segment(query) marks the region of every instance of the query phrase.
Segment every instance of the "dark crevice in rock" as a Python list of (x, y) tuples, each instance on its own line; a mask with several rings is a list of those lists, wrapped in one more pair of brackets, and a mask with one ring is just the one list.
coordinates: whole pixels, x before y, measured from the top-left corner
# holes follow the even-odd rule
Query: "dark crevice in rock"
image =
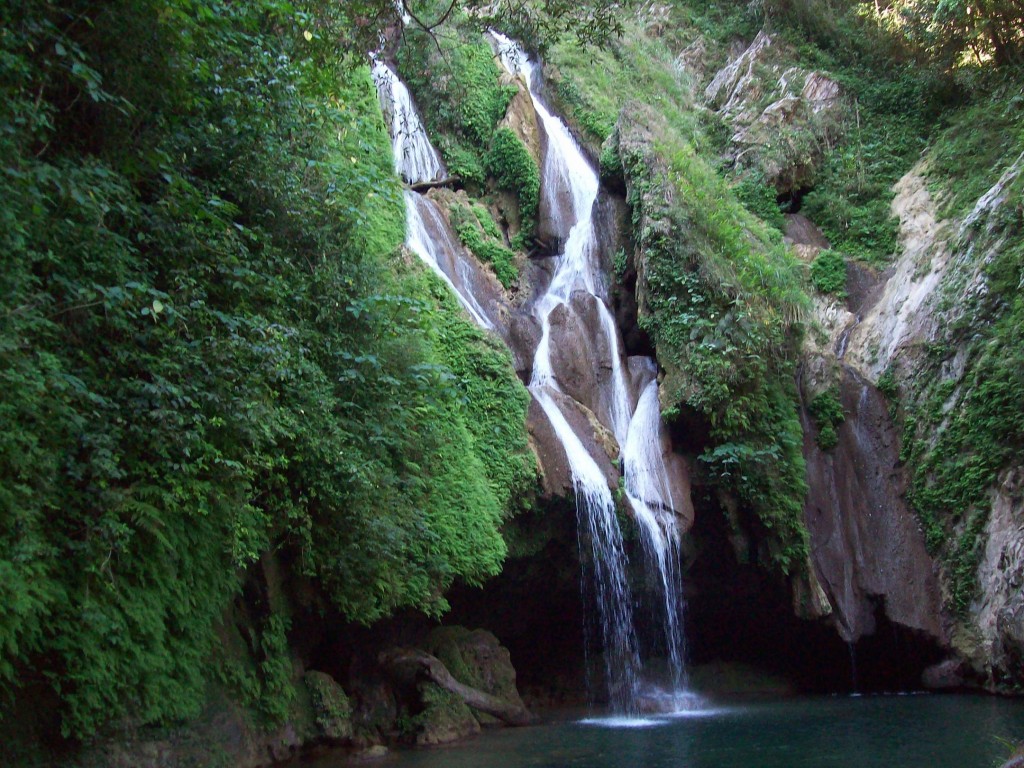
[(550, 705), (579, 703), (585, 700), (586, 690), (584, 670), (584, 631), (585, 615), (580, 590), (580, 569), (576, 536), (576, 513), (571, 499), (556, 499), (535, 510), (522, 514), (508, 524), (506, 535), (510, 545), (510, 555), (500, 575), (488, 581), (483, 589), (457, 584), (448, 595), (452, 610), (446, 617), (446, 623), (485, 627), (494, 633), (509, 651), (522, 697), (531, 709)]

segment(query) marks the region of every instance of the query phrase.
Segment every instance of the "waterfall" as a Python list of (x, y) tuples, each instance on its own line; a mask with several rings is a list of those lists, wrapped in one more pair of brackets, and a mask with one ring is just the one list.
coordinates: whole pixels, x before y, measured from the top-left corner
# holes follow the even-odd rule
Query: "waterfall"
[(613, 709), (634, 713), (640, 706), (642, 670), (633, 613), (633, 598), (626, 574), (627, 560), (615, 504), (604, 477), (560, 411), (555, 394), (561, 392), (551, 353), (551, 314), (558, 306), (567, 305), (575, 291), (593, 296), (610, 359), (594, 361), (595, 366), (607, 364), (612, 372), (606, 397), (608, 425), (619, 444), (625, 494), (634, 513), (643, 544), (645, 563), (660, 593), (663, 633), (674, 694), (684, 687), (683, 603), (679, 559), (679, 534), (667, 472), (662, 455), (660, 414), (654, 362), (646, 360), (648, 382), (634, 405), (629, 389), (618, 330), (608, 304), (595, 256), (595, 229), (592, 217), (599, 186), (597, 175), (562, 121), (551, 113), (536, 92), (536, 66), (516, 43), (492, 31), (500, 61), (509, 72), (523, 77), (548, 141), (542, 169), (542, 186), (549, 194), (552, 224), (569, 233), (546, 292), (536, 300), (533, 310), (543, 332), (534, 357), (530, 391), (545, 412), (566, 452), (576, 494), (582, 560), (584, 542), (589, 540), (592, 575), (597, 598), (607, 684)]
[[(621, 337), (609, 307), (605, 282), (597, 263), (593, 211), (599, 188), (598, 177), (563, 122), (550, 112), (535, 92), (535, 66), (515, 43), (495, 33), (500, 60), (509, 71), (523, 77), (547, 137), (541, 183), (551, 202), (547, 213), (558, 232), (567, 233), (547, 290), (537, 298), (531, 310), (541, 329), (529, 389), (565, 450), (577, 503), (580, 554), (596, 598), (605, 680), (614, 711), (636, 713), (642, 700), (665, 696), (645, 689), (640, 649), (634, 616), (634, 599), (627, 575), (627, 557), (615, 501), (604, 474), (571, 426), (560, 404), (568, 399), (560, 386), (551, 347), (551, 314), (578, 293), (591, 299), (598, 312), (599, 347), (608, 350), (608, 358), (592, 362), (612, 371), (601, 395), (603, 420), (618, 442), (625, 497), (637, 522), (648, 579), (655, 587), (672, 692), (662, 709), (679, 705), (675, 695), (684, 689), (683, 607), (679, 550), (680, 539), (668, 475), (662, 456), (662, 439), (655, 363), (644, 358), (635, 377), (625, 365)], [(449, 285), (468, 314), (481, 327), (494, 329), (494, 313), (486, 310), (481, 266), (465, 252), (434, 201), (409, 189), (405, 190), (408, 246)], [(373, 74), (392, 139), (396, 172), (409, 184), (444, 180), (447, 174), (438, 152), (430, 143), (406, 86), (384, 62), (373, 60)]]
[(429, 140), (407, 87), (385, 63), (375, 58), (373, 62), (372, 73), (392, 140), (392, 148), (396, 172), (408, 183), (413, 184), (444, 179), (447, 174), (440, 156)]
[[(477, 263), (468, 256), (434, 201), (407, 188), (404, 193), (406, 212), (406, 245), (449, 286), (467, 313), (476, 324), (491, 331), (495, 326), (477, 295), (483, 293), (481, 286), (486, 282)], [(372, 73), (392, 141), (395, 170), (409, 184), (444, 180), (447, 174), (439, 153), (429, 140), (407, 87), (385, 63), (374, 57)]]

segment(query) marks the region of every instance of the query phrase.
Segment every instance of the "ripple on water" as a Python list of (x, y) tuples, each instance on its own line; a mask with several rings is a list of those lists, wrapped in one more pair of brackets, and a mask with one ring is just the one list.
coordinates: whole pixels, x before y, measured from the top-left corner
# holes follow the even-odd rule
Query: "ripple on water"
[(590, 727), (597, 727), (614, 729), (631, 728), (647, 728), (654, 727), (666, 724), (667, 720), (660, 718), (651, 718), (620, 716), (607, 716), (603, 717), (586, 718), (577, 721), (577, 724)]

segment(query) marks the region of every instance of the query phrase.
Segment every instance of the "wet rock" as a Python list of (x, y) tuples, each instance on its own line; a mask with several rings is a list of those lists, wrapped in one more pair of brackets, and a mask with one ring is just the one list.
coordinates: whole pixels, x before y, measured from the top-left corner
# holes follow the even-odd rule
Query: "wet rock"
[(450, 743), (462, 740), (480, 732), (481, 726), (470, 708), (457, 696), (432, 682), (421, 683), (419, 690), (425, 709), (414, 718), (417, 729), (415, 740), (416, 746), (429, 746)]
[(612, 408), (613, 349), (603, 324), (610, 315), (597, 298), (583, 291), (574, 291), (568, 304), (557, 306), (549, 316), (551, 361), (559, 385), (565, 393), (597, 415), (602, 424), (609, 428), (613, 426)]
[(506, 323), (499, 330), (512, 354), (514, 367), (521, 380), (525, 382), (529, 381), (532, 370), (536, 349), (541, 337), (541, 328), (535, 317), (528, 312), (518, 311), (510, 314)]
[(506, 127), (511, 129), (527, 148), (534, 159), (539, 165), (542, 158), (542, 128), (537, 118), (530, 96), (520, 78), (514, 78), (506, 73), (502, 78), (514, 82), (520, 87), (510, 102), (505, 116), (500, 123), (498, 127)]
[(380, 654), (380, 662), (398, 682), (414, 680), (422, 709), (413, 719), (417, 729), (415, 738), (417, 745), (434, 745), (460, 740), (479, 732), (482, 724), (493, 725), (503, 722), (520, 726), (532, 720), (516, 689), (516, 677), (508, 652), (490, 632), (456, 627), (439, 627), (432, 631), (423, 644), (424, 648), (394, 648)]
[(353, 754), (350, 759), (358, 762), (379, 760), (385, 757), (389, 754), (389, 749), (383, 745), (373, 745)]
[[(532, 400), (528, 410), (527, 425), (533, 447), (540, 463), (542, 488), (547, 496), (569, 496), (573, 491), (572, 473), (564, 449), (540, 404)], [(619, 475), (617, 470), (618, 446), (614, 438), (589, 409), (568, 397), (557, 393), (552, 393), (552, 397), (566, 420), (607, 479), (610, 488), (617, 488)]]
[[(448, 669), (459, 682), (497, 698), (507, 706), (510, 712), (522, 712), (522, 717), (514, 716), (512, 720), (528, 720), (529, 716), (518, 691), (516, 683), (516, 672), (512, 664), (509, 652), (491, 632), (481, 629), (470, 630), (464, 627), (439, 627), (430, 633), (425, 644), (426, 649), (444, 663)], [(493, 724), (498, 722), (497, 716), (478, 710), (476, 715), (482, 724)]]
[(840, 384), (842, 404), (847, 418), (838, 428), (838, 444), (826, 454), (814, 442), (815, 431), (806, 410), (802, 409), (809, 490), (805, 507), (805, 518), (811, 538), (812, 563), (835, 614), (837, 629), (845, 641), (852, 642), (875, 631), (875, 609), (880, 602), (891, 622), (923, 632), (942, 643), (947, 642), (935, 565), (928, 554), (922, 530), (901, 496), (905, 482), (899, 470), (899, 438), (891, 424), (885, 399), (872, 386), (848, 369), (844, 369)]
[(385, 680), (372, 678), (355, 680), (352, 692), (353, 710), (353, 731), (352, 742), (357, 747), (364, 748), (386, 742), (398, 715), (398, 707), (392, 687)]
[(461, 302), (470, 314), (476, 313), (493, 325), (497, 325), (501, 317), (508, 311), (502, 288), (490, 268), (483, 265), (462, 244), (450, 223), (450, 206), (455, 205), (469, 205), (463, 193), (455, 193), (449, 190), (433, 189), (427, 196), (407, 192), (407, 201), (412, 204), (427, 236), (432, 243), (431, 255), (442, 273), (461, 298)]

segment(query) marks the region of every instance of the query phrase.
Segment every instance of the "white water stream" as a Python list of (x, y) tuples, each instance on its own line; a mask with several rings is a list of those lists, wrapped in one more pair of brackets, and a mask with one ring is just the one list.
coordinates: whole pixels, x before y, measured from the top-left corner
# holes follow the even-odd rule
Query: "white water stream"
[[(473, 271), (473, 264), (437, 206), (432, 200), (407, 188), (404, 192), (406, 212), (406, 245), (426, 263), (451, 289), (473, 321), (483, 328), (493, 331), (494, 325), (475, 294), (474, 285), (477, 281)], [(439, 153), (429, 140), (407, 87), (384, 62), (374, 59), (373, 64), (373, 77), (392, 140), (395, 171), (410, 184), (445, 180), (447, 174)]]
[[(598, 177), (563, 122), (551, 113), (536, 93), (537, 79), (536, 66), (516, 43), (497, 33), (492, 33), (500, 60), (510, 73), (523, 77), (548, 141), (542, 169), (542, 188), (549, 191), (550, 216), (561, 231), (571, 225), (564, 249), (556, 260), (550, 285), (533, 307), (542, 330), (529, 389), (547, 415), (565, 449), (573, 475), (581, 533), (585, 527), (590, 543), (601, 625), (608, 688), (613, 707), (623, 712), (635, 712), (648, 693), (642, 689), (642, 673), (632, 612), (633, 598), (626, 575), (626, 558), (614, 502), (605, 478), (560, 411), (553, 393), (561, 392), (551, 353), (551, 315), (558, 306), (568, 305), (573, 292), (582, 291), (595, 299), (600, 321), (598, 331), (606, 343), (593, 346), (610, 350), (609, 360), (593, 360), (594, 367), (607, 364), (611, 367), (608, 424), (619, 445), (625, 492), (641, 532), (648, 568), (656, 577), (662, 599), (664, 642), (671, 678), (670, 697), (684, 690), (683, 604), (679, 566), (679, 533), (668, 475), (663, 459), (658, 391), (653, 369), (647, 372), (650, 379), (635, 404), (630, 394), (619, 333), (603, 292), (603, 281), (598, 277), (593, 212), (599, 186)], [(568, 195), (559, 195), (552, 190), (568, 190)]]

